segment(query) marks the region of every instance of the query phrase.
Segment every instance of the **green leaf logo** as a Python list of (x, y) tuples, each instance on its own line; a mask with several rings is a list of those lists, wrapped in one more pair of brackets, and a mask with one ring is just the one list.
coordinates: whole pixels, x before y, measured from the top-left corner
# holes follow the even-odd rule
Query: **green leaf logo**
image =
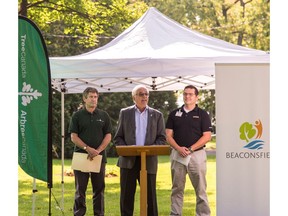
[(239, 129), (240, 135), (240, 139), (246, 141), (246, 144), (242, 147), (245, 148), (253, 150), (258, 150), (263, 149), (264, 141), (260, 139), (262, 135), (263, 129), (262, 123), (259, 118), (259, 120), (256, 120), (254, 125), (248, 122), (244, 122), (240, 127)]
[(34, 99), (38, 100), (37, 99), (42, 96), (42, 93), (38, 92), (38, 90), (34, 90), (31, 86), (30, 84), (26, 84), (26, 82), (23, 82), (22, 92), (17, 93), (20, 95), (21, 95), (22, 101), (22, 105), (25, 106), (26, 106)]
[(240, 138), (241, 140), (245, 140), (247, 142), (255, 136), (256, 132), (256, 131), (253, 127), (253, 125), (247, 122), (245, 122), (240, 126), (239, 130), (240, 134)]

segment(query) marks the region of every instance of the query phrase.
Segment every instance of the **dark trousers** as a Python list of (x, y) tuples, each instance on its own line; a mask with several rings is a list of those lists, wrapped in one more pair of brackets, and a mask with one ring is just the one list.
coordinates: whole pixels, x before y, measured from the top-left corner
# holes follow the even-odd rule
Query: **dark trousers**
[(80, 171), (74, 170), (75, 182), (75, 190), (76, 188), (74, 203), (73, 212), (74, 210), (74, 216), (84, 216), (86, 212), (86, 193), (88, 182), (90, 176), (92, 186), (93, 194), (93, 206), (94, 216), (104, 216), (104, 200), (105, 178), (105, 163), (101, 163), (101, 169), (99, 173), (85, 173)]
[[(141, 158), (137, 156), (134, 167), (131, 169), (120, 168), (120, 183), (121, 189), (120, 200), (120, 204), (121, 216), (133, 216), (134, 208), (134, 201), (137, 182), (137, 180), (140, 185)], [(147, 174), (147, 206), (148, 204), (147, 215), (150, 216), (157, 216), (158, 214), (157, 202), (156, 191), (156, 174)]]

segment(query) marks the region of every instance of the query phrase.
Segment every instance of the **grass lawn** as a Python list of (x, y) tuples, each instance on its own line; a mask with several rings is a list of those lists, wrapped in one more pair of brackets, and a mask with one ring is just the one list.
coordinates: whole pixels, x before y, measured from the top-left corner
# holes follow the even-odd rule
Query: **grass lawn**
[[(64, 184), (61, 184), (61, 172), (62, 168), (61, 164), (61, 160), (53, 160), (53, 181), (51, 209), (51, 214), (56, 216), (67, 215), (73, 215), (72, 206), (73, 208), (74, 190), (74, 177), (66, 175), (64, 177)], [(120, 196), (120, 187), (119, 168), (116, 166), (117, 158), (108, 158), (108, 162), (106, 168), (106, 174), (116, 174), (105, 178), (106, 183), (105, 196), (105, 216), (119, 216), (120, 214), (119, 200)], [(165, 216), (169, 215), (170, 209), (171, 176), (170, 171), (170, 165), (169, 156), (159, 156), (158, 172), (157, 177), (157, 196), (159, 216)], [(32, 177), (28, 175), (19, 167), (18, 170), (18, 215), (21, 216), (32, 215), (32, 202), (33, 192), (32, 194), (33, 181)], [(207, 172), (207, 181), (208, 185), (207, 190), (211, 211), (211, 216), (216, 216), (216, 160), (215, 155), (208, 155)], [(35, 211), (35, 215), (48, 215), (48, 210), (49, 192), (46, 183), (39, 180), (37, 180), (37, 187)], [(187, 176), (186, 186), (185, 190), (183, 211), (183, 215), (195, 215), (195, 196), (194, 191)], [(87, 216), (92, 216), (92, 192), (90, 183), (89, 182), (87, 193)], [(138, 185), (136, 194), (134, 215), (136, 216), (140, 215), (140, 188)], [(65, 160), (64, 172), (70, 172), (71, 160)], [(61, 212), (62, 202), (62, 187), (64, 185), (64, 208)]]

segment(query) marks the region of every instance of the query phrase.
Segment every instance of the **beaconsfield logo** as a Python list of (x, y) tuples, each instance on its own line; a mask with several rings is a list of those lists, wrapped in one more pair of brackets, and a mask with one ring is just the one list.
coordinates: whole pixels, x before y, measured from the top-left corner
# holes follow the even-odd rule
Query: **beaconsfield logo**
[(243, 122), (239, 128), (239, 136), (240, 140), (244, 141), (243, 148), (247, 150), (245, 151), (240, 151), (226, 152), (226, 158), (231, 159), (257, 159), (270, 158), (270, 152), (266, 152), (262, 151), (262, 150), (264, 146), (265, 142), (261, 139), (263, 131), (263, 126), (261, 121), (260, 119), (255, 121), (255, 123)]
[(38, 90), (34, 90), (31, 86), (30, 84), (26, 84), (26, 82), (23, 82), (22, 92), (19, 92), (19, 96), (20, 94), (22, 101), (22, 105), (24, 106), (28, 106), (26, 105), (30, 104), (33, 99), (37, 99), (42, 96), (42, 93), (38, 92)]
[(260, 139), (262, 135), (263, 128), (262, 124), (260, 120), (255, 121), (255, 124), (254, 124), (247, 122), (245, 122), (241, 125), (239, 129), (240, 135), (240, 139), (245, 141), (246, 143), (244, 147), (242, 148), (250, 149), (254, 149), (258, 150), (263, 149), (264, 141)]

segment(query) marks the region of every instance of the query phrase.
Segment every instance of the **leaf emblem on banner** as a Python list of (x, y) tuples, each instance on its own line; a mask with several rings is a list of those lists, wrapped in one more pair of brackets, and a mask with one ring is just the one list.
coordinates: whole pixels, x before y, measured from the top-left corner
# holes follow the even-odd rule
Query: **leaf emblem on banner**
[(26, 84), (26, 82), (23, 82), (22, 92), (19, 93), (20, 96), (21, 94), (22, 104), (23, 106), (27, 106), (33, 99), (37, 99), (42, 96), (42, 93), (40, 92), (37, 91), (39, 90), (34, 90), (31, 86), (30, 84)]
[(265, 142), (257, 138), (261, 138), (263, 129), (262, 124), (260, 120), (256, 120), (258, 121), (255, 121), (255, 125), (252, 124), (248, 122), (244, 122), (240, 127), (239, 129), (240, 135), (240, 139), (246, 141), (247, 144), (243, 147), (245, 148), (252, 149), (262, 149)]
[(240, 139), (245, 140), (246, 142), (250, 142), (248, 141), (255, 136), (256, 132), (256, 131), (253, 127), (253, 125), (247, 122), (243, 123), (240, 127), (239, 132), (240, 130)]

